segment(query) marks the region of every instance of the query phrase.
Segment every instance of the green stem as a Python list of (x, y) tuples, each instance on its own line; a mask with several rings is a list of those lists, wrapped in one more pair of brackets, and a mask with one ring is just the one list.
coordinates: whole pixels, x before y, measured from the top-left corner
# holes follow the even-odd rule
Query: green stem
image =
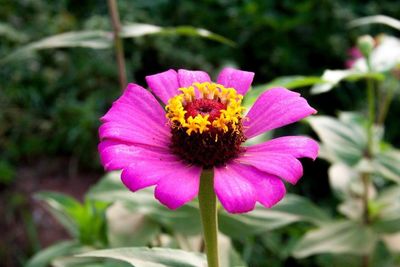
[(394, 86), (390, 86), (387, 91), (384, 97), (379, 110), (377, 125), (383, 125), (385, 120), (391, 103), (393, 98), (394, 92)]
[(124, 89), (127, 84), (126, 68), (125, 66), (124, 51), (122, 39), (120, 38), (121, 26), (118, 10), (117, 4), (116, 0), (108, 0), (108, 2), (109, 12), (112, 24), (115, 49), (116, 56), (118, 68), (119, 80), (121, 90), (125, 90)]
[(368, 173), (362, 173), (363, 191), (363, 200), (362, 198), (363, 204), (363, 222), (366, 226), (367, 225), (370, 223), (370, 217), (368, 205), (369, 197), (369, 180), (370, 178)]
[(202, 222), (203, 236), (205, 244), (205, 249), (207, 256), (208, 267), (219, 267), (218, 248), (218, 242), (217, 238), (218, 230), (217, 207), (216, 197), (213, 184), (214, 180), (213, 173), (211, 170), (204, 170), (201, 176), (199, 195), (199, 202), (201, 218)]
[(368, 267), (369, 265), (369, 255), (367, 254), (365, 255), (363, 255), (362, 260), (362, 267)]
[[(371, 158), (373, 153), (374, 137), (375, 112), (375, 93), (373, 81), (370, 77), (367, 81), (367, 93), (369, 114), (368, 114), (367, 137), (367, 150), (366, 157)], [(369, 203), (369, 192), (370, 174), (367, 172), (360, 174), (362, 175), (363, 191), (362, 201), (363, 205), (363, 224), (367, 227), (370, 223), (370, 217), (368, 205)], [(362, 256), (362, 267), (369, 267), (369, 256), (370, 255), (366, 254)], [(367, 59), (366, 57), (369, 72), (371, 72), (372, 68), (369, 56)]]
[(375, 120), (375, 95), (373, 81), (372, 79), (368, 79), (367, 82), (367, 88), (368, 106), (369, 110), (368, 129), (368, 151), (368, 156), (371, 156), (373, 149), (373, 131)]

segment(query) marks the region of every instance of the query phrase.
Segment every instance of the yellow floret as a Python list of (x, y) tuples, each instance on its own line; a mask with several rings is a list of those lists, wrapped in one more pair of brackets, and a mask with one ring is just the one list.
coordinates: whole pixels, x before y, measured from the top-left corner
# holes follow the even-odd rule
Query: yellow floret
[[(231, 88), (225, 88), (223, 85), (207, 82), (201, 83), (194, 83), (191, 87), (179, 88), (182, 93), (170, 99), (166, 107), (167, 117), (172, 123), (172, 127), (181, 127), (185, 129), (187, 134), (191, 135), (192, 132), (201, 134), (210, 130), (210, 126), (215, 129), (219, 129), (224, 132), (229, 131), (229, 126), (236, 130), (244, 109), (241, 105), (243, 96), (237, 93), (235, 89)], [(199, 114), (194, 118), (191, 116), (184, 118), (187, 112), (184, 107), (189, 102), (193, 101), (196, 97), (195, 90), (199, 93), (198, 98), (207, 99), (213, 99), (227, 105), (226, 109), (220, 111), (220, 116), (210, 123), (208, 114), (204, 116)]]
[(212, 124), (208, 121), (209, 115), (204, 116), (200, 115), (197, 115), (195, 118), (195, 120), (198, 126), (199, 132), (202, 133), (205, 131), (207, 131), (209, 128), (207, 126)]

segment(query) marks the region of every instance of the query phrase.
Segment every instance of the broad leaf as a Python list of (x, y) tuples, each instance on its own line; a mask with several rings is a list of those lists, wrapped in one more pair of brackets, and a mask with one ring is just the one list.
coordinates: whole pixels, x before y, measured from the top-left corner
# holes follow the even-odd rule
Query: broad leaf
[(132, 38), (141, 36), (158, 34), (165, 35), (180, 35), (194, 37), (199, 37), (206, 38), (212, 40), (232, 46), (236, 46), (234, 42), (220, 35), (216, 34), (204, 29), (189, 26), (167, 27), (164, 28), (159, 26), (149, 24), (135, 23), (130, 23), (132, 24), (123, 25), (121, 35), (124, 38)]
[(307, 199), (299, 196), (289, 194), (277, 205), (270, 209), (260, 206), (256, 206), (255, 210), (246, 214), (237, 215), (233, 215), (223, 212), (220, 213), (220, 230), (227, 235), (234, 238), (241, 239), (268, 231), (283, 227), (292, 223), (299, 222), (306, 222), (318, 225), (320, 225), (328, 221), (329, 217), (320, 209)]
[(109, 258), (123, 261), (129, 263), (133, 266), (138, 267), (204, 267), (206, 263), (204, 255), (197, 253), (192, 253), (181, 250), (161, 248), (147, 248), (136, 247), (132, 248), (123, 248), (100, 250), (88, 252), (78, 255), (80, 257), (94, 257)]
[(239, 253), (237, 253), (234, 247), (230, 238), (224, 235), (219, 233), (218, 236), (218, 246), (219, 252), (220, 266), (223, 267), (244, 267), (248, 266), (246, 264), (241, 257)]
[(400, 183), (400, 150), (392, 148), (390, 148), (382, 151), (378, 153), (377, 154), (374, 159), (373, 164), (376, 173), (380, 175), (397, 183)]
[(12, 41), (21, 42), (26, 40), (27, 38), (27, 36), (11, 26), (11, 25), (4, 23), (0, 22), (0, 36), (2, 36)]
[(133, 193), (126, 188), (122, 183), (120, 179), (120, 172), (113, 172), (108, 174), (90, 190), (87, 196), (87, 198), (105, 201), (112, 203), (116, 201), (119, 201), (132, 211), (143, 214), (167, 228), (185, 234), (195, 234), (199, 233), (201, 228), (200, 223), (199, 213), (195, 203), (192, 202), (172, 212), (157, 201), (154, 197), (153, 189), (151, 188), (146, 189)]
[(133, 212), (127, 209), (124, 205), (119, 202), (116, 202), (107, 210), (108, 236), (109, 243), (111, 247), (138, 246), (146, 246), (161, 232), (160, 225), (141, 213)]
[(31, 258), (25, 266), (26, 267), (47, 267), (52, 260), (56, 258), (61, 256), (70, 255), (74, 253), (78, 253), (81, 248), (79, 244), (77, 242), (73, 241), (65, 241), (63, 242), (57, 243), (40, 251)]
[(293, 250), (293, 255), (297, 258), (304, 258), (313, 255), (327, 253), (342, 254), (340, 253), (348, 254), (363, 255), (361, 254), (371, 253), (374, 248), (377, 238), (371, 229), (352, 221), (343, 221), (327, 224), (314, 230), (309, 231), (297, 244)]
[(311, 126), (318, 135), (322, 142), (323, 150), (326, 154), (322, 154), (323, 157), (332, 162), (340, 161), (348, 165), (355, 165), (362, 159), (367, 143), (366, 131), (364, 127), (365, 123), (363, 117), (353, 113), (341, 113), (338, 120), (332, 117), (324, 116), (315, 116), (308, 118)]
[(82, 244), (93, 245), (107, 244), (106, 230), (105, 211), (109, 204), (103, 202), (88, 200), (83, 205), (71, 197), (57, 192), (41, 192), (36, 194), (36, 198), (46, 202), (49, 206), (49, 210), (55, 217), (69, 232), (72, 236), (78, 239)]
[(384, 233), (394, 233), (400, 231), (400, 186), (396, 185), (397, 186), (392, 186), (380, 192), (379, 197), (375, 201), (376, 205), (379, 209), (373, 221), (373, 226), (376, 231)]
[(258, 85), (254, 87), (247, 93), (245, 99), (244, 97), (243, 105), (249, 108), (255, 101), (259, 96), (261, 94), (271, 88), (276, 87), (284, 87), (288, 89), (293, 89), (310, 86), (324, 81), (319, 77), (311, 76), (282, 76), (284, 77), (279, 77), (266, 84), (262, 85)]
[(351, 27), (357, 27), (365, 25), (374, 24), (383, 24), (389, 26), (398, 30), (400, 30), (400, 21), (391, 17), (383, 15), (377, 15), (373, 16), (369, 16), (356, 19), (350, 22), (349, 25)]
[(367, 79), (384, 80), (384, 75), (382, 74), (373, 72), (373, 73), (351, 69), (346, 70), (325, 70), (321, 78), (322, 81), (315, 85), (311, 89), (311, 93), (316, 94), (324, 93), (329, 91), (339, 84), (341, 81), (346, 80), (353, 82), (362, 79)]
[(81, 208), (81, 204), (73, 198), (63, 194), (54, 192), (45, 191), (35, 194), (35, 198), (39, 200), (44, 201), (48, 206), (50, 211), (53, 215), (65, 228), (72, 236), (77, 237), (79, 236), (79, 232), (78, 228), (79, 228), (75, 220), (70, 215), (73, 211)]
[(79, 31), (75, 32), (68, 32), (51, 36), (32, 43), (26, 45), (19, 48), (0, 61), (1, 63), (5, 63), (11, 61), (18, 60), (26, 57), (30, 55), (37, 50), (48, 49), (61, 48), (80, 47), (84, 47), (94, 49), (102, 49), (109, 48), (112, 43), (112, 35), (105, 31)]
[[(104, 49), (112, 47), (113, 41), (113, 33), (100, 30), (87, 30), (85, 31), (67, 32), (50, 36), (34, 42), (25, 45), (19, 48), (4, 58), (0, 60), (1, 64), (22, 59), (30, 56), (37, 50), (61, 48), (66, 48), (81, 47), (93, 49)], [(122, 26), (121, 35), (122, 38), (135, 38), (144, 36), (157, 34), (170, 35), (179, 35), (205, 38), (229, 45), (234, 46), (234, 42), (220, 35), (216, 34), (204, 29), (187, 26), (183, 26), (166, 28), (148, 24), (134, 23)], [(0, 36), (2, 32), (9, 33), (10, 29), (6, 28), (0, 24)]]
[(342, 199), (346, 199), (350, 196), (357, 195), (361, 195), (363, 192), (363, 186), (362, 182), (360, 178), (360, 174), (355, 170), (347, 165), (341, 162), (336, 163), (332, 164), (328, 171), (330, 185), (338, 197)]
[(388, 248), (391, 251), (395, 253), (400, 253), (400, 232), (396, 232), (398, 233), (393, 233), (385, 235), (382, 238), (385, 244)]
[(78, 257), (72, 255), (70, 256), (64, 257), (60, 257), (55, 259), (51, 262), (51, 266), (54, 267), (128, 267), (132, 266), (131, 264), (124, 262), (111, 259), (92, 258), (88, 258)]

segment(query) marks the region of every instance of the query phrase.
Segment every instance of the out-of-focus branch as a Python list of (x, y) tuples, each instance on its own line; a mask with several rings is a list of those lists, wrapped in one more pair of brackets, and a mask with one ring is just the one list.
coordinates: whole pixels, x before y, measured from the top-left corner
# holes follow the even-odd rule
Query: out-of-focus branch
[(122, 39), (120, 38), (121, 26), (116, 0), (108, 0), (109, 13), (112, 24), (115, 49), (116, 56), (118, 68), (119, 80), (121, 90), (125, 90), (124, 89), (127, 84), (126, 68), (125, 65), (124, 52)]

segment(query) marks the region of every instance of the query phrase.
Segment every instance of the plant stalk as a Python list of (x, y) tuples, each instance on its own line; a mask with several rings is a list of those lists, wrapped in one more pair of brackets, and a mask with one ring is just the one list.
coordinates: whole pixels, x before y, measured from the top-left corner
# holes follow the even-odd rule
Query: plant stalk
[[(375, 110), (375, 93), (373, 81), (370, 77), (367, 80), (367, 86), (368, 112), (367, 139), (367, 150), (366, 157), (371, 158), (373, 153), (374, 139)], [(362, 173), (363, 193), (362, 199), (363, 207), (363, 224), (367, 227), (370, 223), (369, 205), (369, 192), (370, 174), (367, 172)], [(362, 257), (362, 267), (369, 267), (369, 255), (365, 253)], [(372, 68), (370, 58), (366, 58), (369, 72), (371, 72)]]
[(109, 13), (112, 24), (113, 30), (114, 45), (115, 49), (116, 57), (118, 68), (119, 81), (121, 90), (122, 91), (124, 90), (126, 85), (127, 85), (127, 80), (125, 63), (124, 54), (123, 42), (121, 38), (120, 39), (121, 26), (118, 9), (116, 0), (108, 0)]
[(394, 86), (390, 86), (387, 91), (384, 97), (380, 107), (378, 116), (377, 123), (379, 125), (383, 125), (385, 120), (387, 116), (388, 111), (394, 95)]
[(369, 195), (369, 178), (370, 178), (368, 173), (362, 173), (363, 191), (362, 201), (363, 203), (363, 221), (364, 225), (368, 225), (370, 222), (370, 216), (368, 207)]
[(373, 138), (374, 130), (373, 132), (375, 120), (375, 92), (374, 88), (373, 81), (372, 79), (367, 79), (367, 87), (368, 107), (369, 111), (368, 128), (368, 132), (367, 134), (368, 138), (368, 142), (367, 153), (369, 157), (372, 155), (373, 147)]
[(200, 180), (199, 199), (199, 204), (202, 223), (203, 235), (205, 245), (205, 249), (207, 257), (208, 267), (219, 267), (218, 240), (217, 238), (218, 232), (217, 203), (213, 185), (214, 179), (212, 170), (203, 170)]

